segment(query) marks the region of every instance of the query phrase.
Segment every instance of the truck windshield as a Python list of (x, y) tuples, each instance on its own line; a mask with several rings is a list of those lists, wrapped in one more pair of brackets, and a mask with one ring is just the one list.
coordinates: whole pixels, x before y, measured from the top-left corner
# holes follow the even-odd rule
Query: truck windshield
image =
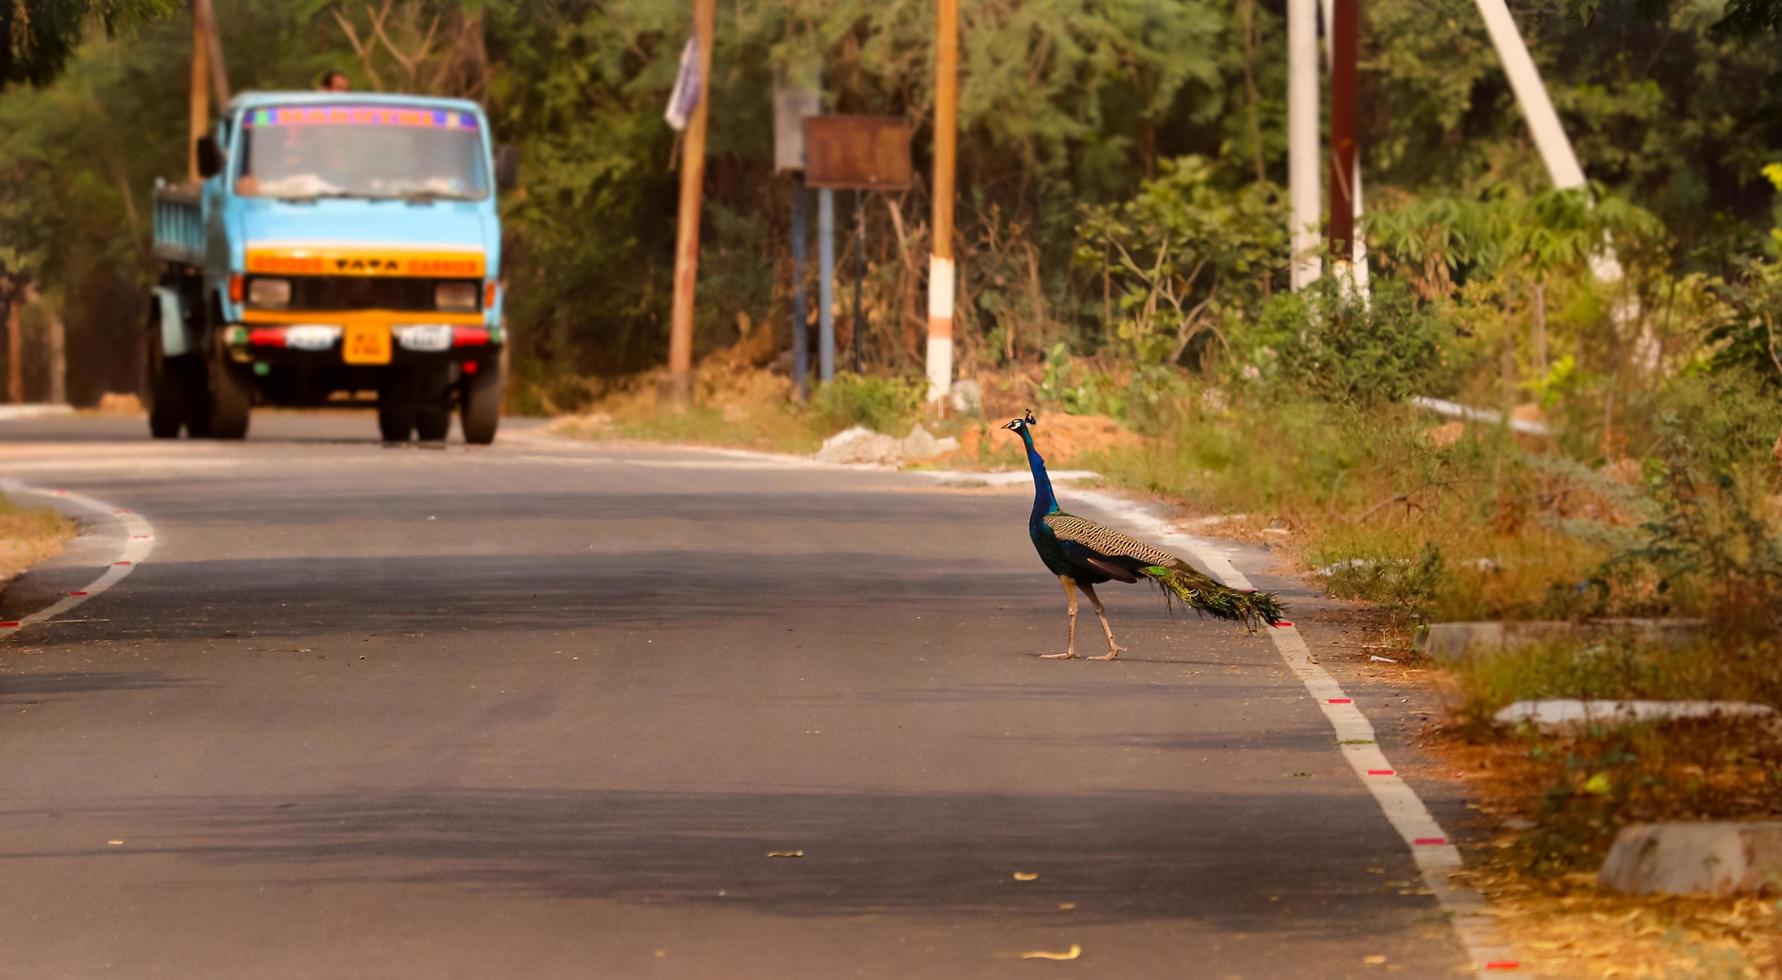
[(476, 115), (462, 112), (369, 105), (307, 105), (249, 110), (242, 121), (243, 144), (236, 192), (248, 196), (308, 199), (321, 197), (482, 199), (488, 195), (482, 134)]

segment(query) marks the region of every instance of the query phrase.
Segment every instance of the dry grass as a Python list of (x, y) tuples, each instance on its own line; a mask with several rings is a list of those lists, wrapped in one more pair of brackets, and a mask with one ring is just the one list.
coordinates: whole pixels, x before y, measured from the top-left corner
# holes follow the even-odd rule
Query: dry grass
[(1782, 905), (1774, 897), (1622, 896), (1598, 890), (1594, 875), (1620, 827), (1632, 821), (1782, 817), (1782, 744), (1773, 725), (1692, 722), (1555, 736), (1525, 732), (1504, 739), (1467, 725), (1452, 729), (1429, 745), (1450, 766), (1467, 774), (1471, 792), (1497, 827), (1490, 841), (1468, 855), (1469, 879), (1491, 899), (1507, 937), (1544, 977), (1782, 977)]
[(73, 523), (53, 510), (38, 508), (23, 508), (0, 496), (0, 588), (25, 569), (59, 552), (63, 544), (73, 533)]

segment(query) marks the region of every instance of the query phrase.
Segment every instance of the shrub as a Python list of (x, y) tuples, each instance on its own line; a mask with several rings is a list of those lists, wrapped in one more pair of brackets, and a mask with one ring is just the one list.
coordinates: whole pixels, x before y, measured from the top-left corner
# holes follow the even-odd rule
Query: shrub
[(857, 425), (892, 434), (901, 434), (919, 415), (927, 390), (927, 381), (922, 378), (884, 377), (842, 373), (818, 388), (812, 400), (813, 418), (820, 426), (832, 432)]
[(1377, 279), (1368, 304), (1346, 294), (1326, 276), (1315, 289), (1273, 297), (1265, 306), (1260, 321), (1232, 338), (1242, 378), (1290, 391), (1301, 392), (1332, 401), (1366, 405), (1399, 400), (1444, 389), (1455, 336), (1454, 325), (1432, 304), (1417, 304), (1407, 287), (1395, 280)]

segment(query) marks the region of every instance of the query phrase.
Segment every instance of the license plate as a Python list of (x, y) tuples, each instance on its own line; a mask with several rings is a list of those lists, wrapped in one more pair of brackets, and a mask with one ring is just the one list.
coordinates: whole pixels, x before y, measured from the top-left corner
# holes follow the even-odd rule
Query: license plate
[(385, 325), (350, 324), (345, 328), (343, 351), (344, 363), (359, 365), (378, 365), (391, 363), (392, 355), (392, 338), (390, 328)]

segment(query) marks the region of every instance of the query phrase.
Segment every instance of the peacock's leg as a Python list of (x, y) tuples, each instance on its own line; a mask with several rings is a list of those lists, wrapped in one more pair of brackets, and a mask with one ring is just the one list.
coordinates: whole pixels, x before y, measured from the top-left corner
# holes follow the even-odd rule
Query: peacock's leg
[(1067, 651), (1061, 654), (1050, 654), (1042, 655), (1042, 659), (1075, 659), (1074, 646), (1075, 628), (1078, 609), (1078, 605), (1074, 581), (1068, 576), (1059, 576), (1061, 582), (1066, 593), (1068, 602), (1068, 618)]
[(1108, 651), (1106, 655), (1088, 658), (1099, 660), (1113, 660), (1125, 649), (1116, 644), (1103, 606), (1091, 584), (1081, 584), (1081, 588), (1089, 598), (1103, 628), (1108, 644)]

